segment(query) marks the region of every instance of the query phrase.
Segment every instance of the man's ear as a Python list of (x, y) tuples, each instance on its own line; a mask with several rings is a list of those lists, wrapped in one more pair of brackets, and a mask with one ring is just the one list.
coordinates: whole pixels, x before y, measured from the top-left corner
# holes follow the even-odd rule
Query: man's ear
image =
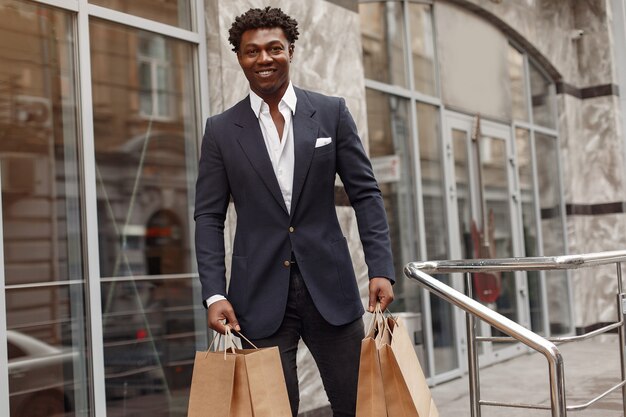
[(295, 48), (295, 46), (292, 42), (289, 46), (288, 50), (289, 54), (290, 62), (293, 57), (294, 50)]

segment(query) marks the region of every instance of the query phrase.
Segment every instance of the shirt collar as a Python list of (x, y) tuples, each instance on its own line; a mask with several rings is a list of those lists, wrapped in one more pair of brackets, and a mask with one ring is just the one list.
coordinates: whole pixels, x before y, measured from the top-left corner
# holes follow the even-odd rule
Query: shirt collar
[[(296, 110), (297, 97), (294, 90), (293, 85), (290, 80), (288, 87), (281, 100), (281, 104), (285, 104), (291, 111), (294, 115)], [(253, 111), (256, 117), (258, 118), (260, 114), (264, 100), (251, 90), (250, 91), (250, 104)]]

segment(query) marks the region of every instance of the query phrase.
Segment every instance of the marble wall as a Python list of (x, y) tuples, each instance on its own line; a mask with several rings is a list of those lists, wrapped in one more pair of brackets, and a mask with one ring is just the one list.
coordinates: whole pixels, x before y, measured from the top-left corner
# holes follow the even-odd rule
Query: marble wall
[[(491, 21), (524, 47), (551, 75), (555, 81), (566, 84), (567, 94), (558, 94), (559, 132), (565, 203), (569, 206), (576, 205), (588, 206), (624, 202), (626, 193), (626, 182), (624, 168), (625, 142), (621, 129), (621, 109), (618, 97), (612, 93), (606, 94), (589, 93), (587, 89), (619, 83), (614, 54), (610, 2), (603, 0), (521, 0), (497, 2), (489, 0), (450, 0), (472, 10)], [(609, 278), (611, 268), (597, 271), (593, 269), (576, 270), (570, 274), (573, 297), (574, 323), (575, 327), (584, 327), (609, 320), (615, 315), (614, 284)], [(584, 215), (570, 214), (567, 219), (568, 253), (584, 253), (626, 248), (626, 215), (622, 213)], [(582, 36), (577, 36), (579, 29), (584, 32)]]
[[(354, 11), (323, 0), (313, 0), (305, 2), (282, 0), (243, 0), (239, 1), (221, 0), (205, 0), (205, 19), (207, 30), (207, 48), (209, 76), (210, 112), (216, 114), (232, 106), (248, 94), (248, 84), (228, 41), (228, 30), (234, 18), (252, 7), (263, 7), (267, 5), (279, 7), (298, 21), (300, 34), (295, 44), (295, 50), (291, 68), (291, 79), (296, 86), (325, 94), (344, 97), (356, 123), (362, 139), (367, 149), (367, 129), (365, 99), (364, 72), (362, 64), (359, 15)], [(301, 395), (300, 412), (304, 412), (322, 407), (329, 404), (314, 362), (306, 347), (301, 346), (298, 355), (298, 368)], [(351, 207), (338, 207), (337, 211), (341, 226), (348, 241), (362, 296), (365, 302), (367, 295), (367, 269), (364, 260), (354, 213)], [(230, 263), (230, 256), (236, 221), (236, 214), (231, 205), (228, 215), (225, 236), (228, 266)]]

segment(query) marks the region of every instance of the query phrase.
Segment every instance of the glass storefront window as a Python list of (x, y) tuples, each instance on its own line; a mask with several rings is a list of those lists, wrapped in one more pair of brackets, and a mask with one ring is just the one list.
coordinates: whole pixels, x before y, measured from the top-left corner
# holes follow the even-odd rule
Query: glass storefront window
[[(484, 186), (484, 197), (486, 204), (486, 209), (490, 224), (490, 230), (493, 234), (491, 244), (495, 245), (495, 249), (492, 253), (492, 257), (501, 258), (514, 257), (513, 246), (513, 237), (511, 227), (512, 222), (509, 202), (508, 179), (507, 171), (508, 161), (505, 141), (497, 137), (483, 136), (480, 140), (480, 146), (482, 170), (482, 175)], [(502, 284), (501, 293), (496, 302), (498, 312), (512, 320), (517, 321), (517, 293), (515, 285), (515, 277), (513, 273), (503, 272), (502, 277)], [(506, 347), (504, 344), (494, 344), (494, 348)]]
[(76, 69), (74, 19), (70, 13), (21, 1), (0, 0), (0, 142), (0, 157), (2, 216), (6, 310), (7, 333), (6, 338), (8, 353), (9, 408), (12, 416), (86, 415), (90, 410), (86, 331), (82, 245), (82, 222), (80, 209), (78, 109), (76, 91)]
[(524, 64), (524, 54), (509, 44), (508, 57), (509, 74), (511, 91), (512, 116), (514, 120), (518, 120), (527, 122), (529, 120), (528, 111), (527, 91)]
[(361, 21), (361, 33), (363, 53), (363, 61), (366, 78), (391, 84), (408, 87), (408, 81), (406, 67), (406, 53), (405, 30), (403, 8), (403, 3), (394, 1), (366, 3), (359, 4), (359, 13)]
[(443, 185), (443, 170), (441, 156), (441, 138), (438, 107), (421, 103), (417, 103), (418, 131), (420, 158), (420, 165), (424, 203), (425, 217), (429, 219), (425, 226), (428, 260), (448, 259), (447, 225), (445, 201)]
[[(426, 242), (427, 260), (449, 259), (448, 230), (446, 211), (441, 143), (441, 133), (438, 107), (417, 102), (418, 131), (420, 162), (423, 196), (424, 218), (429, 220), (424, 222)], [(438, 374), (458, 368), (458, 360), (453, 306), (434, 295), (430, 295), (435, 367)], [(446, 274), (435, 275), (435, 277), (446, 284), (451, 286), (451, 276)]]
[(412, 3), (408, 3), (408, 13), (413, 66), (414, 86), (416, 90), (429, 95), (437, 96), (435, 57), (431, 6), (422, 4)]
[(396, 279), (400, 285), (395, 287), (396, 299), (393, 306), (402, 310), (416, 306), (416, 302), (412, 297), (418, 296), (412, 292), (403, 291), (403, 268), (406, 263), (416, 259), (417, 252), (416, 213), (415, 202), (411, 131), (409, 101), (370, 89), (366, 89), (370, 152), (373, 167), (382, 192), (389, 223), (396, 273)]
[(529, 62), (529, 73), (531, 92), (531, 98), (533, 119), (533, 123), (539, 125), (554, 128), (556, 127), (555, 100), (555, 88), (554, 83), (542, 74), (540, 70), (531, 62)]
[(187, 29), (192, 29), (191, 18), (191, 4), (190, 0), (171, 0), (165, 1), (143, 0), (89, 0), (89, 2), (94, 4), (155, 21)]
[(437, 41), (437, 55), (439, 60), (441, 95), (446, 106), (462, 110), (470, 114), (479, 114), (501, 120), (511, 120), (511, 88), (509, 84), (509, 70), (507, 60), (509, 42), (503, 33), (489, 22), (466, 9), (448, 2), (435, 2), (435, 22)]
[(563, 231), (563, 214), (561, 208), (561, 198), (558, 156), (558, 142), (556, 138), (539, 133), (535, 133), (536, 158), (541, 216), (541, 225), (543, 232), (543, 250), (545, 256), (557, 256), (565, 253), (564, 246)]
[(196, 341), (206, 335), (206, 324), (195, 275), (191, 230), (191, 217), (197, 161), (197, 127), (192, 45), (162, 36), (93, 19), (90, 28), (92, 43), (91, 47), (99, 239), (106, 391), (108, 414), (115, 415), (131, 408), (138, 415), (185, 416)]
[[(541, 217), (541, 225), (543, 240), (543, 248), (544, 256), (554, 256), (565, 254), (564, 215), (561, 205), (561, 198), (558, 156), (558, 143), (557, 138), (535, 132), (536, 159)], [(567, 271), (546, 271), (546, 277), (549, 311), (549, 319), (552, 334), (561, 334), (568, 333), (571, 329)]]
[[(522, 221), (524, 245), (524, 254), (528, 257), (540, 256), (537, 239), (538, 234), (537, 231), (535, 191), (533, 176), (533, 158), (529, 130), (518, 128), (516, 130), (516, 145), (518, 173), (520, 185), (522, 212)], [(530, 310), (531, 328), (532, 330), (541, 334), (545, 334), (543, 318), (544, 314), (542, 300), (544, 296), (540, 278), (542, 274), (538, 271), (526, 271), (528, 286), (528, 290)]]

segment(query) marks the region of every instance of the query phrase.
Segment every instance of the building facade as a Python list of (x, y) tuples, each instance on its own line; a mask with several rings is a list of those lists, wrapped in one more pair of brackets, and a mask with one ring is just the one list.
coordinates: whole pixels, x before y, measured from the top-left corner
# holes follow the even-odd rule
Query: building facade
[[(199, 147), (205, 118), (225, 110), (245, 96), (249, 88), (226, 37), (233, 18), (251, 7), (279, 6), (299, 21), (300, 33), (292, 65), (292, 81), (299, 87), (345, 97), (371, 158), (388, 213), (397, 277), (394, 311), (408, 320), (420, 358), (431, 383), (440, 383), (467, 372), (463, 315), (402, 276), (403, 265), (413, 260), (562, 255), (620, 249), (626, 247), (626, 8), (622, 0), (397, 0), (393, 1), (317, 0), (302, 2), (290, 0), (141, 0), (0, 0), (0, 174), (1, 178), (0, 277), (0, 415), (185, 416), (195, 350), (207, 349), (210, 336), (200, 295), (193, 243), (193, 201)], [(573, 334), (613, 319), (615, 310), (612, 270), (491, 275), (473, 283), (478, 300), (543, 335)], [(328, 416), (326, 397), (310, 354), (303, 345), (298, 355), (302, 414)], [(350, 248), (363, 299), (367, 298), (367, 275), (354, 215), (339, 179), (335, 190), (338, 215)], [(492, 363), (525, 352), (519, 345), (483, 346), (480, 364)], [(225, 235), (228, 266), (236, 213), (229, 209)], [(462, 291), (462, 276), (436, 277)]]

